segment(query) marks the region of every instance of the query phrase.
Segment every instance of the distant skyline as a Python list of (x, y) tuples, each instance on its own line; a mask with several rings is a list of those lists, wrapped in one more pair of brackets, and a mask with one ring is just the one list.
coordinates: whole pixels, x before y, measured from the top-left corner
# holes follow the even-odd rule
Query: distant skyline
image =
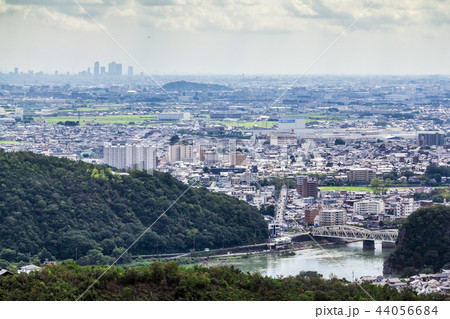
[[(166, 0), (77, 0), (150, 74), (301, 74), (312, 61), (340, 35), (374, 1), (358, 0), (300, 0), (296, 1), (250, 0)], [(306, 74), (450, 74), (450, 0), (400, 0), (396, 1), (378, 0), (353, 28), (310, 69)], [(0, 73), (14, 72), (15, 67), (26, 73), (29, 69), (52, 74), (56, 72), (75, 74), (90, 67), (92, 73), (95, 61), (104, 66), (113, 61), (123, 64), (125, 75), (130, 64), (134, 69), (134, 75), (144, 71), (121, 50), (96, 23), (80, 9), (74, 0), (0, 0)]]

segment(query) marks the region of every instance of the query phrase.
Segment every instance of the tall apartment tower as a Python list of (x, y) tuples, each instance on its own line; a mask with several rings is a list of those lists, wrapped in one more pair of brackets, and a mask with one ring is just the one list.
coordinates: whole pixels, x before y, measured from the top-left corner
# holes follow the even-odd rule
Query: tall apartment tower
[(186, 145), (179, 143), (177, 143), (177, 144), (169, 146), (168, 161), (172, 163), (175, 162), (179, 161), (188, 162), (192, 162), (193, 160), (193, 149), (192, 145)]
[(420, 132), (418, 133), (418, 137), (417, 144), (420, 146), (441, 146), (445, 144), (445, 133), (439, 132)]
[(127, 75), (130, 77), (134, 76), (133, 75), (133, 68), (134, 67), (130, 66), (129, 65)]
[(152, 170), (156, 168), (156, 148), (143, 144), (105, 143), (104, 146), (104, 163), (120, 169), (128, 169), (148, 171)]
[(317, 200), (318, 194), (318, 187), (317, 182), (311, 181), (309, 181), (307, 177), (302, 177), (304, 178), (298, 178), (297, 181), (297, 191), (300, 195), (302, 197), (312, 197)]
[(94, 64), (94, 67), (93, 72), (94, 76), (98, 76), (100, 74), (99, 71), (100, 73), (100, 68), (99, 63), (97, 60)]

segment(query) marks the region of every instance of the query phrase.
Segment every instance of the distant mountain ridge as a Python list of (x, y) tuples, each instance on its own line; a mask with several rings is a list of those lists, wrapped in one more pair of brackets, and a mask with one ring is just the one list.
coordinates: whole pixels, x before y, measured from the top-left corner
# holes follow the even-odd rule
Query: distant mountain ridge
[(182, 81), (184, 80), (180, 81), (170, 82), (163, 86), (164, 89), (170, 91), (224, 91), (231, 90), (229, 87), (217, 84), (209, 84), (193, 82)]

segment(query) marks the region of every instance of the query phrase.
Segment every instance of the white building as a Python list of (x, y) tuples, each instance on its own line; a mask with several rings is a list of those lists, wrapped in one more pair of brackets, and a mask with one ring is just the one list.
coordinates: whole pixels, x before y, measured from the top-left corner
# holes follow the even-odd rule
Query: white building
[(190, 113), (188, 112), (164, 112), (166, 113), (162, 113), (158, 114), (157, 119), (159, 121), (189, 121), (190, 117)]
[(360, 215), (377, 215), (383, 213), (384, 213), (385, 207), (384, 202), (380, 200), (381, 201), (363, 201), (355, 202), (353, 205), (353, 209), (355, 214)]
[(33, 271), (39, 271), (43, 268), (33, 265), (26, 265), (19, 268), (18, 273), (24, 273), (28, 274)]
[(23, 116), (24, 112), (23, 108), (17, 107), (15, 107), (15, 109), (14, 118), (19, 120), (23, 120)]
[(329, 209), (327, 210), (323, 210), (319, 212), (319, 226), (327, 226), (340, 225), (344, 225), (346, 222), (346, 212), (343, 210), (333, 209)]
[(104, 143), (104, 164), (121, 169), (134, 169), (148, 171), (156, 168), (156, 148), (143, 144), (120, 144)]
[(215, 151), (206, 151), (205, 154), (205, 163), (208, 164), (214, 164), (219, 162), (219, 157), (217, 152)]
[(287, 131), (299, 129), (305, 129), (305, 124), (306, 122), (304, 118), (286, 117), (284, 117), (279, 119), (278, 124), (278, 130)]
[(403, 198), (401, 202), (396, 204), (396, 211), (395, 213), (397, 217), (404, 217), (408, 216), (416, 210), (418, 208), (414, 205), (414, 201), (413, 198)]
[(294, 135), (286, 134), (288, 135), (280, 135), (272, 134), (270, 137), (270, 145), (279, 146), (284, 146), (297, 145), (297, 140)]

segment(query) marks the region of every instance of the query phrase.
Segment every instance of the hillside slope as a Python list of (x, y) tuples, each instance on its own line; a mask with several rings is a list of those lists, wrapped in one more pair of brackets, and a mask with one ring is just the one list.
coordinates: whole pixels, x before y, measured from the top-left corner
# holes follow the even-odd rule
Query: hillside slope
[[(130, 176), (112, 175), (107, 167), (94, 165), (24, 152), (16, 153), (0, 153), (0, 258), (9, 261), (28, 261), (33, 255), (42, 258), (54, 257), (58, 259), (79, 258), (95, 249), (106, 255), (111, 255), (131, 244), (143, 230), (156, 220), (188, 186), (167, 174), (156, 172), (153, 176), (140, 172), (130, 172)], [(148, 254), (189, 250), (194, 248), (198, 249), (247, 244), (264, 241), (268, 235), (266, 223), (258, 210), (246, 203), (222, 194), (212, 193), (204, 189), (190, 188), (180, 199), (130, 251), (134, 254)]]
[(438, 271), (447, 264), (447, 268), (450, 263), (450, 208), (442, 205), (435, 205), (430, 207), (420, 209), (410, 215), (400, 229), (396, 250), (385, 260), (383, 272), (387, 274), (392, 273), (406, 273), (407, 275), (428, 269), (430, 271)]

